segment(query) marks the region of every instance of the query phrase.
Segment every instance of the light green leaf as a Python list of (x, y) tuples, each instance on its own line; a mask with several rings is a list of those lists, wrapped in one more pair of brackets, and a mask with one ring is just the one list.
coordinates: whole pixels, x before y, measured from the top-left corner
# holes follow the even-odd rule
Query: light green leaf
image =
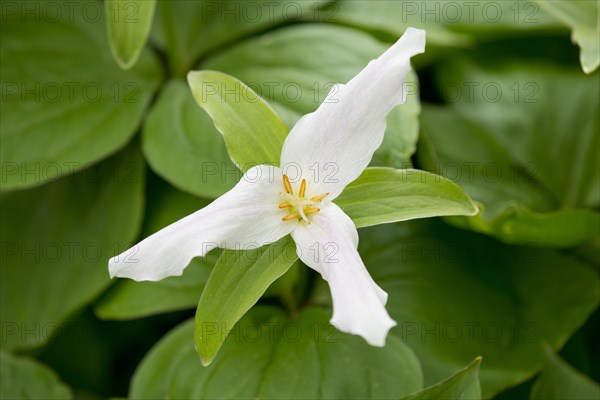
[(227, 336), (229, 332), (241, 317), (257, 302), (271, 284), (287, 272), (297, 259), (296, 246), (289, 235), (276, 242), (253, 250), (224, 250), (219, 260), (213, 269), (200, 299), (196, 313), (194, 338), (197, 350), (204, 365), (208, 365), (212, 362)]
[(600, 64), (600, 13), (598, 0), (535, 0), (539, 7), (572, 29), (572, 40), (579, 45), (581, 49), (580, 58), (581, 65), (585, 73), (589, 74), (596, 70)]
[(325, 1), (321, 0), (299, 2), (292, 0), (249, 2), (242, 0), (229, 0), (221, 2), (204, 1), (160, 1), (158, 9), (160, 23), (156, 24), (152, 34), (153, 38), (169, 57), (172, 69), (177, 77), (183, 78), (188, 71), (194, 67), (196, 62), (203, 56), (244, 38), (266, 31), (275, 26), (306, 20), (318, 19), (318, 10)]
[(389, 295), (387, 309), (399, 325), (390, 331), (414, 349), (423, 366), (426, 384), (431, 385), (448, 376), (477, 356), (483, 357), (480, 375), (483, 397), (488, 398), (504, 389), (529, 379), (542, 367), (543, 359), (539, 345), (543, 340), (555, 347), (561, 347), (599, 305), (600, 293), (596, 272), (577, 258), (558, 251), (536, 247), (519, 247), (505, 245), (485, 236), (447, 226), (439, 221), (430, 219), (362, 229), (359, 251), (373, 278)]
[(108, 35), (111, 51), (115, 60), (124, 69), (130, 69), (137, 61), (149, 35), (152, 24), (156, 0), (106, 0), (105, 5), (108, 29)]
[(292, 320), (275, 308), (259, 307), (249, 312), (236, 326), (212, 365), (202, 368), (191, 341), (192, 321), (183, 324), (170, 333), (149, 353), (135, 373), (129, 394), (130, 398), (240, 398), (280, 399), (285, 398), (309, 399), (324, 398), (365, 399), (393, 399), (418, 390), (422, 387), (422, 376), (418, 361), (410, 349), (395, 337), (389, 337), (385, 348), (371, 347), (359, 337), (341, 333), (327, 323), (331, 312), (313, 308), (305, 310)]
[(477, 201), (483, 203), (484, 212), (477, 218), (458, 221), (460, 225), (496, 236), (507, 242), (520, 243), (534, 242), (539, 244), (564, 247), (576, 245), (598, 235), (599, 214), (595, 209), (600, 203), (600, 171), (596, 167), (600, 161), (597, 149), (600, 138), (600, 125), (595, 115), (600, 104), (596, 77), (587, 77), (578, 71), (536, 64), (509, 63), (492, 66), (462, 62), (447, 65), (439, 71), (441, 88), (452, 107), (424, 107), (422, 118), (422, 142), (419, 148), (419, 159), (425, 167), (457, 182)]
[[(223, 71), (241, 80), (271, 104), (288, 126), (292, 127), (302, 115), (316, 110), (335, 83), (345, 83), (357, 74), (372, 60), (380, 56), (389, 47), (364, 33), (352, 29), (330, 25), (302, 24), (277, 30), (243, 42), (211, 57), (200, 65), (204, 68)], [(414, 152), (418, 134), (418, 116), (420, 109), (416, 75), (411, 73), (407, 79), (407, 103), (395, 108), (388, 117), (388, 127), (382, 146), (374, 155), (373, 165), (404, 167), (410, 166), (410, 157)]]
[(544, 345), (544, 352), (546, 359), (546, 363), (540, 375), (535, 382), (532, 388), (530, 396), (530, 400), (562, 400), (567, 399), (590, 400), (597, 400), (600, 396), (600, 386), (590, 378), (575, 369), (555, 354), (551, 347)]
[[(90, 163), (105, 157), (123, 147), (137, 130), (144, 111), (160, 79), (160, 72), (156, 60), (148, 53), (143, 54), (138, 65), (130, 71), (123, 71), (112, 60), (106, 36), (102, 4), (96, 1), (68, 2), (52, 2), (59, 12), (59, 18), (50, 17), (43, 7), (33, 7), (40, 14), (32, 15), (28, 7), (18, 7), (18, 12), (3, 14), (0, 35), (1, 40), (2, 114), (0, 125), (2, 177), (1, 184), (2, 190), (30, 187), (54, 180), (87, 167)], [(99, 19), (94, 23), (88, 19), (97, 14)]]
[(8, 400), (11, 399), (48, 399), (65, 400), (72, 399), (72, 394), (69, 388), (63, 384), (55, 373), (45, 366), (33, 360), (22, 357), (16, 357), (0, 350), (0, 398)]
[(188, 81), (194, 97), (199, 105), (210, 115), (216, 128), (223, 134), (230, 157), (243, 172), (256, 165), (265, 164), (278, 165), (282, 146), (289, 129), (268, 104), (251, 89), (243, 83), (225, 73), (214, 71), (193, 71), (188, 74)]
[(129, 247), (137, 235), (142, 218), (144, 178), (144, 166), (140, 152), (134, 148), (129, 148), (105, 162), (75, 174), (31, 190), (3, 193), (0, 197), (2, 216), (0, 227), (3, 250), (2, 266), (0, 270), (0, 299), (3, 334), (2, 346), (11, 349), (20, 349), (38, 346), (60, 331), (62, 321), (95, 297), (109, 284), (108, 259)]
[(437, 400), (441, 399), (446, 400), (481, 400), (481, 391), (478, 377), (481, 358), (477, 358), (466, 367), (449, 378), (439, 383), (424, 389), (417, 393), (407, 396), (401, 398), (401, 400)]
[(342, 194), (335, 201), (351, 218), (357, 227), (362, 227), (412, 219), (446, 215), (475, 215), (478, 211), (477, 207), (463, 190), (453, 182), (440, 176), (418, 170), (399, 170), (390, 168), (372, 167), (366, 169), (359, 178), (346, 187)]
[[(202, 258), (195, 258), (185, 270), (182, 276), (172, 277), (156, 282), (138, 282), (128, 279), (119, 279), (102, 298), (95, 308), (95, 314), (104, 319), (126, 319), (139, 318), (150, 315), (183, 309), (192, 309), (196, 307), (205, 284), (218, 257), (218, 251), (214, 251)], [(142, 239), (207, 205), (208, 201), (179, 191), (160, 181), (151, 183), (148, 193), (152, 194), (148, 200), (145, 223), (141, 235)]]
[(216, 198), (232, 188), (241, 177), (241, 173), (229, 159), (223, 138), (215, 128), (213, 122), (206, 112), (197, 105), (187, 84), (177, 80), (171, 80), (162, 92), (157, 102), (153, 107), (144, 126), (142, 145), (145, 157), (154, 171), (180, 189), (202, 197)]

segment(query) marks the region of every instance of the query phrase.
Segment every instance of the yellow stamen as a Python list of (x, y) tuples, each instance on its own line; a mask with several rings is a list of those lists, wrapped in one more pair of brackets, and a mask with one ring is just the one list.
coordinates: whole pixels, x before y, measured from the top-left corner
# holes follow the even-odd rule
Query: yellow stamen
[(299, 198), (302, 199), (304, 198), (306, 190), (306, 181), (307, 180), (303, 179), (302, 180), (299, 191)]
[(300, 214), (298, 212), (294, 212), (287, 215), (282, 218), (282, 221), (290, 221), (295, 219), (299, 219), (300, 218)]
[(304, 214), (307, 215), (318, 213), (321, 210), (318, 208), (306, 207), (308, 208), (304, 208)]
[(319, 202), (330, 194), (328, 191), (327, 193), (325, 193), (311, 197), (311, 199), (310, 200), (314, 202)]
[(283, 181), (284, 187), (287, 193), (289, 194), (293, 194), (293, 190), (289, 179), (284, 173), (283, 177)]
[(284, 203), (279, 204), (279, 208), (282, 209), (291, 207), (291, 203), (287, 202), (282, 202)]

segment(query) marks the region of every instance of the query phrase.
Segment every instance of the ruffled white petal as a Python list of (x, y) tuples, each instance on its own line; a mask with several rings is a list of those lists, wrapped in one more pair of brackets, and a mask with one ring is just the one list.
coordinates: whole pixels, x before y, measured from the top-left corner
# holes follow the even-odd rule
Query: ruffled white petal
[(342, 331), (362, 336), (372, 346), (384, 346), (387, 333), (396, 323), (385, 310), (387, 295), (373, 280), (366, 269), (356, 248), (358, 241), (356, 229), (350, 219), (337, 205), (330, 203), (312, 217), (310, 224), (300, 224), (291, 234), (297, 245), (298, 255), (303, 262), (320, 273), (330, 286), (334, 308), (331, 323)]
[[(331, 200), (341, 193), (344, 187), (357, 178), (368, 165), (375, 151), (381, 144), (386, 127), (386, 117), (393, 107), (405, 101), (406, 91), (405, 79), (410, 69), (410, 58), (415, 55), (424, 51), (425, 43), (425, 31), (409, 28), (399, 40), (379, 58), (372, 61), (356, 76), (345, 85), (336, 85), (316, 111), (301, 118), (289, 134), (283, 146), (280, 166), (291, 179), (305, 178), (309, 182), (316, 183), (315, 191), (321, 193), (329, 192)], [(299, 170), (302, 176), (297, 177)]]
[(274, 242), (291, 232), (297, 224), (295, 221), (283, 222), (281, 219), (287, 212), (278, 208), (279, 193), (283, 190), (280, 169), (275, 167), (262, 165), (250, 169), (234, 188), (204, 208), (172, 224), (152, 235), (123, 253), (109, 260), (109, 272), (111, 277), (125, 277), (140, 281), (156, 281), (167, 277), (180, 275), (194, 257), (201, 256), (216, 247), (232, 249), (250, 249)]

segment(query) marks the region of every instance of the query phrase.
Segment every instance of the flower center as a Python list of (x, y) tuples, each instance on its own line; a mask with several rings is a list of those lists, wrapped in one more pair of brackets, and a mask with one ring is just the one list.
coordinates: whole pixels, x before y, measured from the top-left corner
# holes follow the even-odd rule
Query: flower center
[(321, 209), (316, 206), (330, 193), (325, 193), (311, 197), (308, 199), (305, 198), (306, 194), (306, 180), (302, 179), (297, 196), (293, 193), (293, 189), (289, 178), (284, 173), (283, 178), (283, 184), (286, 192), (283, 196), (284, 200), (279, 206), (280, 209), (288, 209), (289, 213), (281, 219), (284, 221), (303, 220), (307, 223), (309, 223), (308, 216), (318, 213)]

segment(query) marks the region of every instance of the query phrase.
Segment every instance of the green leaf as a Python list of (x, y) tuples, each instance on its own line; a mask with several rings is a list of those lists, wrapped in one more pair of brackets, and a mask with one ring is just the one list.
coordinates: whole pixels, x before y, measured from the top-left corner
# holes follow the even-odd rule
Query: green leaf
[[(3, 63), (0, 67), (2, 79), (2, 116), (0, 123), (2, 177), (1, 184), (2, 190), (30, 187), (54, 180), (89, 166), (91, 162), (101, 159), (123, 147), (131, 138), (139, 126), (144, 110), (150, 101), (161, 75), (156, 60), (148, 53), (143, 54), (137, 67), (129, 71), (122, 71), (112, 59), (106, 37), (102, 3), (94, 1), (70, 2), (52, 2), (60, 17), (53, 18), (44, 7), (19, 7), (17, 12), (3, 14), (0, 32)], [(38, 14), (32, 15), (31, 10), (37, 10)]]
[[(200, 65), (204, 68), (223, 71), (240, 79), (271, 104), (288, 126), (292, 127), (301, 115), (315, 111), (335, 83), (346, 83), (358, 73), (372, 60), (380, 56), (389, 47), (364, 33), (351, 29), (330, 25), (303, 24), (277, 30), (243, 42), (208, 59)], [(410, 156), (414, 153), (418, 132), (418, 115), (420, 111), (417, 77), (412, 72), (407, 79), (407, 103), (395, 108), (388, 117), (388, 127), (382, 146), (374, 155), (373, 165), (404, 167), (410, 166)]]
[(286, 236), (277, 242), (252, 250), (224, 250), (219, 260), (213, 269), (200, 299), (196, 313), (194, 338), (197, 350), (204, 365), (208, 365), (212, 362), (227, 336), (229, 332), (237, 322), (259, 299), (273, 282), (286, 273), (297, 260), (296, 247), (290, 236)]
[(0, 398), (5, 399), (48, 399), (65, 400), (73, 398), (70, 389), (63, 384), (55, 373), (45, 366), (33, 360), (22, 357), (16, 357), (0, 350)]
[(273, 27), (287, 23), (318, 18), (318, 9), (325, 1), (320, 0), (299, 2), (292, 0), (285, 0), (274, 2), (254, 2), (250, 3), (242, 0), (229, 0), (225, 2), (193, 1), (160, 1), (158, 11), (161, 24), (156, 24), (152, 36), (161, 48), (168, 54), (172, 68), (177, 77), (184, 77), (187, 72), (194, 67), (198, 59), (207, 54), (239, 40), (268, 30)]
[(478, 377), (481, 358), (477, 358), (466, 367), (449, 378), (439, 383), (424, 389), (417, 393), (407, 396), (401, 398), (401, 400), (436, 400), (440, 399), (447, 400), (461, 400), (465, 399), (472, 400), (481, 400), (481, 391)]
[(504, 1), (485, 0), (472, 3), (465, 1), (444, 1), (428, 4), (424, 2), (376, 0), (362, 1), (337, 2), (335, 7), (332, 7), (332, 18), (339, 22), (371, 31), (379, 34), (384, 33), (395, 41), (409, 26), (427, 30), (428, 49), (424, 56), (431, 58), (435, 53), (435, 47), (466, 47), (487, 39), (510, 36), (516, 33), (524, 34), (557, 29), (556, 21), (534, 3), (526, 0)]
[(129, 148), (105, 162), (47, 185), (25, 191), (3, 193), (0, 197), (2, 216), (0, 227), (3, 251), (2, 266), (0, 270), (0, 304), (3, 332), (2, 348), (23, 349), (41, 345), (62, 329), (60, 323), (99, 294), (110, 283), (107, 266), (108, 259), (129, 247), (137, 234), (142, 220), (144, 176), (144, 166), (140, 152), (134, 148)]
[(108, 35), (111, 51), (115, 60), (124, 69), (130, 69), (137, 61), (149, 35), (152, 24), (156, 0), (105, 0), (106, 15), (110, 18), (107, 20), (108, 30)]
[[(409, 26), (427, 30), (427, 43), (441, 46), (465, 46), (470, 44), (475, 40), (468, 35), (453, 32), (450, 27), (440, 23), (440, 18), (434, 15), (441, 14), (441, 9), (436, 13), (435, 8), (441, 8), (441, 3), (434, 6), (426, 6), (422, 3), (403, 1), (371, 0), (367, 1), (341, 1), (331, 8), (331, 18), (348, 25), (376, 32), (384, 32), (392, 38), (399, 38)], [(423, 16), (425, 6), (434, 12), (429, 13), (429, 18)]]
[[(192, 309), (196, 307), (205, 284), (210, 274), (211, 269), (218, 259), (218, 251), (214, 251), (202, 258), (195, 258), (185, 270), (182, 276), (172, 277), (156, 282), (138, 282), (128, 279), (119, 279), (102, 298), (95, 308), (95, 314), (104, 319), (126, 319), (139, 318), (151, 315), (183, 309)], [(157, 179), (151, 183), (148, 193), (152, 193), (148, 200), (145, 223), (140, 236), (147, 237), (168, 225), (190, 214), (207, 205), (208, 201), (179, 191)]]
[(334, 83), (346, 83), (366, 66), (369, 61), (381, 55), (388, 47), (364, 33), (352, 29), (329, 25), (303, 24), (295, 26), (283, 28), (243, 42), (211, 57), (201, 64), (202, 68), (222, 71), (233, 76), (242, 81), (270, 103), (276, 103), (295, 112), (298, 116), (314, 111), (324, 99)]
[(359, 337), (341, 333), (328, 324), (329, 312), (314, 308), (304, 310), (297, 318), (290, 320), (280, 310), (259, 306), (246, 315), (233, 330), (213, 364), (205, 368), (201, 366), (191, 342), (192, 321), (183, 324), (170, 333), (149, 353), (135, 373), (129, 394), (130, 398), (262, 398), (269, 399), (296, 398), (393, 399), (418, 390), (422, 387), (422, 376), (418, 361), (410, 349), (396, 338), (390, 337), (385, 348), (371, 347)]
[(162, 92), (157, 102), (153, 107), (144, 126), (142, 146), (145, 156), (152, 169), (179, 189), (204, 197), (215, 198), (232, 188), (241, 177), (241, 173), (230, 160), (222, 137), (216, 129), (208, 114), (198, 107), (187, 84), (177, 80), (171, 80)]
[(230, 158), (241, 170), (245, 171), (259, 164), (267, 164), (278, 165), (281, 151), (288, 129), (271, 107), (251, 89), (235, 78), (221, 72), (213, 71), (193, 71), (188, 74), (188, 81), (194, 97), (199, 105), (209, 114), (219, 132), (223, 134)]
[(581, 47), (580, 60), (583, 70), (586, 74), (590, 74), (597, 69), (600, 64), (600, 22), (598, 18), (599, 11), (599, 6), (597, 1), (580, 0), (555, 0), (551, 1), (539, 0), (535, 0), (539, 7), (572, 29), (572, 40)]
[(373, 278), (389, 295), (386, 307), (398, 325), (390, 331), (414, 349), (423, 366), (426, 384), (431, 385), (453, 373), (475, 357), (482, 356), (485, 361), (481, 366), (480, 377), (484, 398), (488, 398), (504, 389), (529, 379), (542, 367), (543, 359), (539, 345), (543, 340), (555, 347), (561, 347), (599, 305), (600, 294), (596, 272), (577, 258), (554, 250), (537, 247), (521, 247), (505, 245), (485, 236), (447, 226), (439, 221), (430, 219), (362, 229), (359, 251)]
[[(424, 107), (422, 118), (422, 141), (419, 151), (419, 159), (426, 168), (441, 174), (457, 182), (477, 201), (483, 203), (484, 212), (477, 218), (458, 221), (459, 225), (492, 235), (512, 243), (534, 243), (564, 247), (576, 245), (598, 235), (599, 212), (587, 208), (596, 208), (600, 203), (600, 173), (596, 166), (600, 161), (597, 150), (600, 136), (600, 125), (595, 115), (600, 104), (595, 77), (586, 77), (578, 71), (534, 64), (510, 63), (489, 66), (483, 62), (478, 66), (472, 63), (459, 62), (447, 65), (439, 71), (440, 85), (452, 107)], [(579, 104), (575, 108), (566, 104)]]
[(372, 167), (366, 169), (355, 181), (348, 185), (335, 202), (351, 217), (357, 227), (362, 227), (412, 219), (446, 215), (475, 215), (478, 211), (477, 207), (463, 190), (453, 182), (440, 176), (418, 170), (399, 170), (390, 168)]
[(546, 363), (540, 375), (533, 385), (530, 396), (530, 400), (562, 400), (566, 399), (591, 400), (597, 400), (600, 396), (600, 386), (590, 378), (575, 369), (555, 354), (551, 347), (544, 345), (544, 352), (546, 359)]

